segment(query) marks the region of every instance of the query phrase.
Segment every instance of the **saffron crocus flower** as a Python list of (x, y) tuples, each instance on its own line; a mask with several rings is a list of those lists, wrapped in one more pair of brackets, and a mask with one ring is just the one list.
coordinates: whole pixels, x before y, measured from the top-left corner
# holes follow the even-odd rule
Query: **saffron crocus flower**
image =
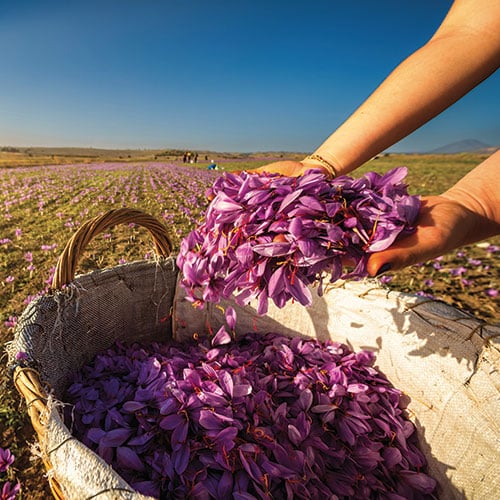
[(24, 361), (28, 360), (28, 356), (26, 352), (20, 351), (16, 353), (15, 357), (16, 361)]
[(8, 321), (7, 319), (4, 323), (4, 326), (7, 328), (15, 328), (18, 322), (18, 320), (17, 316), (9, 316)]
[(387, 284), (391, 282), (393, 280), (393, 276), (384, 275), (379, 277), (379, 281), (383, 284)]
[(6, 448), (1, 448), (0, 446), (0, 472), (6, 472), (15, 459), (14, 455), (11, 453), (10, 449)]
[(21, 485), (18, 481), (14, 484), (9, 481), (6, 481), (3, 486), (2, 488), (1, 495), (1, 500), (15, 500), (16, 497), (19, 493), (21, 489)]
[(482, 261), (479, 259), (477, 259), (469, 258), (467, 261), (469, 265), (476, 267), (480, 266), (482, 265)]
[(41, 245), (41, 250), (47, 252), (55, 250), (57, 248), (57, 244), (55, 243), (54, 243), (50, 245), (45, 244)]
[(455, 277), (460, 276), (461, 276), (467, 272), (467, 268), (463, 267), (464, 266), (460, 266), (457, 268), (452, 268), (450, 271), (450, 275)]
[[(388, 248), (399, 236), (411, 233), (420, 205), (418, 197), (408, 195), (403, 179), (406, 175), (406, 168), (399, 168), (382, 175), (372, 172), (359, 179), (343, 176), (331, 180), (318, 170), (310, 170), (298, 178), (267, 174), (227, 174), (217, 179), (207, 194), (211, 201), (203, 222), (182, 241), (177, 261), (183, 275), (181, 284), (186, 290), (188, 300), (201, 307), (205, 301), (216, 302), (233, 294), (240, 305), (244, 305), (257, 297), (259, 314), (265, 314), (269, 298), (280, 308), (289, 300), (295, 300), (306, 307), (312, 300), (308, 285), (328, 279), (332, 282), (340, 278), (359, 278), (367, 275), (367, 254)], [(354, 262), (354, 269), (343, 273), (342, 262), (343, 258)], [(212, 260), (216, 255), (217, 265), (212, 265)]]
[(229, 343), (231, 340), (231, 336), (225, 329), (223, 325), (218, 331), (212, 340), (212, 346), (216, 346)]

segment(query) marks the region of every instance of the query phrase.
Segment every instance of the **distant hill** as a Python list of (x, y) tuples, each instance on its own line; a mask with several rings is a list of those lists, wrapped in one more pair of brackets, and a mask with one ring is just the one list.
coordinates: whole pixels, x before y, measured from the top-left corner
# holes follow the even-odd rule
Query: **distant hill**
[(448, 144), (428, 152), (435, 154), (448, 154), (468, 152), (472, 152), (485, 153), (492, 152), (498, 148), (474, 139), (467, 139)]

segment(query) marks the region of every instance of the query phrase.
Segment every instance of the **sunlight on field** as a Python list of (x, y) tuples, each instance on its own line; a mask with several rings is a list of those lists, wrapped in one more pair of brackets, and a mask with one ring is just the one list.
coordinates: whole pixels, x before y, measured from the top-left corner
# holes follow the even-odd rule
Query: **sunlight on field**
[[(58, 256), (73, 233), (83, 222), (112, 208), (125, 207), (142, 209), (165, 223), (177, 250), (181, 239), (200, 219), (208, 203), (204, 191), (222, 171), (247, 169), (266, 164), (276, 159), (269, 156), (218, 158), (219, 172), (209, 172), (205, 161), (197, 165), (183, 165), (181, 161), (167, 163), (155, 161), (143, 162), (97, 162), (79, 157), (39, 156), (35, 157), (11, 152), (0, 152), (0, 341), (2, 345), (11, 339), (17, 319), (33, 296), (48, 289)], [(498, 322), (498, 262), (500, 240), (496, 238), (483, 245), (472, 245), (439, 259), (403, 271), (394, 276), (383, 276), (382, 282), (395, 289), (439, 298), (464, 309), (489, 322)], [(481, 161), (480, 155), (443, 155), (439, 156), (389, 155), (373, 160), (356, 172), (356, 177), (369, 169), (383, 172), (396, 166), (409, 166), (408, 183), (412, 193), (435, 194), (448, 187)], [(5, 371), (1, 368), (2, 392), (0, 396), (0, 427), (4, 444), (9, 446), (18, 457), (19, 479), (32, 491), (40, 490), (40, 498), (46, 498), (47, 493), (40, 464), (31, 464), (25, 440), (34, 441), (24, 410), (19, 410), (19, 402)], [(153, 256), (152, 244), (145, 230), (131, 226), (114, 228), (93, 241), (77, 269), (81, 273)]]

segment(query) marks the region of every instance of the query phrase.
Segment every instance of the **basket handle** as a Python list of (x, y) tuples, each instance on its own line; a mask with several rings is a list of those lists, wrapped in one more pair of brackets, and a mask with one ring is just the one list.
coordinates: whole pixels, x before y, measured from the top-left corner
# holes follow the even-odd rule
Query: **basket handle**
[(111, 210), (82, 224), (67, 243), (57, 262), (55, 273), (52, 282), (52, 288), (59, 289), (73, 281), (78, 263), (82, 254), (92, 239), (97, 235), (118, 224), (134, 223), (147, 229), (152, 236), (156, 252), (159, 256), (168, 257), (171, 253), (173, 245), (164, 225), (155, 218), (140, 210), (127, 208), (120, 208)]

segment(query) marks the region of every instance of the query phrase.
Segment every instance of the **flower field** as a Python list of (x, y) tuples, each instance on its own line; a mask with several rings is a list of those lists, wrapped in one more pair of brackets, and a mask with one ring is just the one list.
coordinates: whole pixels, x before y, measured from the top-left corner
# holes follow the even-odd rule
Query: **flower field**
[[(139, 208), (163, 221), (168, 227), (176, 252), (182, 238), (198, 224), (208, 203), (204, 193), (220, 173), (207, 170), (204, 164), (184, 166), (176, 162), (110, 163), (98, 163), (0, 168), (0, 343), (3, 347), (12, 337), (17, 319), (33, 296), (48, 289), (58, 255), (77, 227), (87, 220), (110, 209), (121, 207)], [(498, 261), (500, 254), (500, 241), (498, 237), (487, 242), (463, 248), (453, 253), (380, 279), (387, 287), (407, 292), (418, 293), (442, 300), (464, 309), (487, 322), (500, 322), (498, 290), (499, 286)], [(35, 441), (29, 422), (6, 372), (4, 355), (0, 373), (0, 447), (10, 449), (16, 458), (9, 470), (9, 480), (19, 480), (23, 488), (23, 498), (47, 498), (48, 492), (42, 464), (30, 460), (29, 444)], [(404, 165), (409, 167), (408, 183), (411, 194), (436, 194), (450, 185), (481, 160), (478, 156), (443, 156), (436, 157), (408, 156), (391, 156), (374, 161), (358, 171), (375, 170), (382, 173), (395, 166)], [(145, 230), (132, 225), (116, 228), (99, 236), (91, 244), (78, 268), (79, 273), (152, 256), (152, 243)], [(256, 167), (271, 161), (267, 158), (244, 163), (233, 161), (220, 162), (224, 170), (230, 170)]]

